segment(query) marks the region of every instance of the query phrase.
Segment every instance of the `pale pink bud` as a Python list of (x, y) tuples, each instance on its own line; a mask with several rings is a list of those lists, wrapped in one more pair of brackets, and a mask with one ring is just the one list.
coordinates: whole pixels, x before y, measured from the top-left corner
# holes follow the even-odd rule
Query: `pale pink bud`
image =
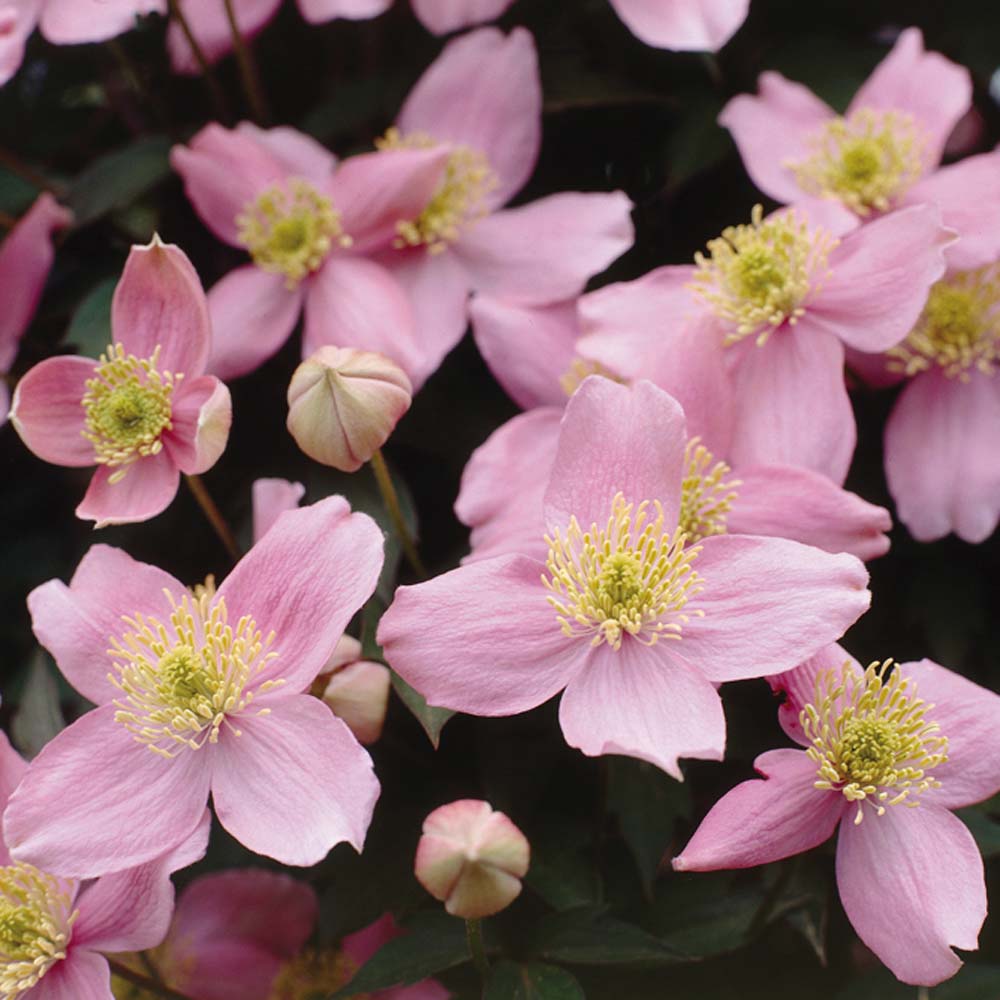
[(412, 386), (406, 374), (388, 358), (373, 352), (327, 346), (319, 349), (296, 369), (289, 386), (287, 427), (301, 449), (314, 460), (347, 472), (356, 471), (384, 444), (398, 421), (411, 405)]
[(323, 673), (333, 672), (322, 694), (322, 699), (338, 717), (346, 723), (360, 743), (370, 745), (380, 738), (387, 710), (391, 680), (389, 670), (382, 664), (361, 659), (361, 643), (349, 636), (342, 636)]
[(446, 910), (453, 915), (469, 919), (475, 919), (491, 915), (505, 909), (521, 892), (521, 880), (529, 868), (530, 846), (524, 835), (505, 814), (493, 810), (488, 802), (477, 800), (460, 800), (436, 809), (425, 820), (415, 859), (415, 875), (431, 895), (445, 903)]

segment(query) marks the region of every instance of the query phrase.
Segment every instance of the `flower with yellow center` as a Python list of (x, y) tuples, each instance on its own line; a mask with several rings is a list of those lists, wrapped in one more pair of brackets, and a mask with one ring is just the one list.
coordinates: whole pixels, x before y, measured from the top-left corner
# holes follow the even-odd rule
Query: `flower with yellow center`
[(737, 497), (738, 480), (728, 478), (732, 470), (727, 463), (720, 461), (716, 462), (712, 452), (702, 445), (699, 438), (695, 437), (688, 441), (685, 450), (685, 474), (682, 484), (681, 500), (678, 527), (687, 537), (689, 543), (699, 541), (705, 537), (727, 533), (727, 517), (733, 502)]
[(918, 795), (941, 784), (927, 773), (947, 760), (948, 738), (939, 734), (939, 726), (924, 717), (932, 707), (917, 697), (916, 686), (888, 661), (872, 663), (861, 676), (846, 663), (839, 674), (833, 668), (817, 676), (814, 700), (800, 712), (800, 721), (808, 744), (807, 754), (817, 765), (816, 789), (839, 792), (850, 802), (858, 802), (855, 824), (862, 823), (864, 802), (873, 806), (878, 816), (884, 815), (886, 805), (919, 806)]
[[(303, 952), (284, 965), (272, 985), (268, 1000), (309, 1000), (313, 997), (332, 995), (349, 982), (357, 970), (357, 965), (342, 951), (336, 949), (314, 950), (310, 949)], [(367, 1000), (368, 994), (352, 994), (352, 1000)]]

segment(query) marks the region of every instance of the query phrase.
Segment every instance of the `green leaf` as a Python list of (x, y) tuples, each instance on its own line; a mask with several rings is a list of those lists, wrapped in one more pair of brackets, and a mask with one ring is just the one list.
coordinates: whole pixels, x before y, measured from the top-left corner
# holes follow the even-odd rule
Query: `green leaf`
[(421, 725), (436, 750), (439, 745), (441, 732), (444, 726), (456, 713), (452, 710), (444, 708), (430, 706), (421, 694), (412, 687), (401, 677), (393, 671), (392, 676), (392, 685), (399, 697)]
[(993, 814), (1000, 808), (999, 797), (994, 797), (986, 802), (957, 811), (956, 815), (969, 827), (984, 858), (989, 859), (1000, 855), (1000, 824)]
[(64, 339), (64, 345), (77, 348), (80, 355), (96, 358), (105, 351), (111, 342), (112, 335), (111, 324), (111, 303), (118, 278), (109, 278), (94, 286), (78, 305)]
[(509, 961), (503, 961), (492, 968), (483, 996), (483, 1000), (585, 1000), (584, 992), (575, 977), (567, 971), (554, 966), (537, 963), (518, 965)]
[(602, 887), (600, 873), (595, 867), (590, 851), (586, 845), (569, 843), (566, 838), (557, 841), (550, 835), (538, 838), (532, 837), (532, 853), (531, 866), (525, 880), (528, 886), (555, 910), (562, 911), (576, 909), (602, 902)]
[(599, 908), (586, 908), (548, 916), (540, 921), (536, 933), (536, 950), (541, 957), (562, 962), (586, 965), (610, 965), (621, 964), (666, 965), (685, 961), (690, 957), (641, 928), (606, 915)]
[(11, 734), (16, 745), (27, 758), (32, 758), (67, 725), (61, 709), (58, 683), (46, 655), (38, 649), (31, 660), (16, 712), (11, 721)]

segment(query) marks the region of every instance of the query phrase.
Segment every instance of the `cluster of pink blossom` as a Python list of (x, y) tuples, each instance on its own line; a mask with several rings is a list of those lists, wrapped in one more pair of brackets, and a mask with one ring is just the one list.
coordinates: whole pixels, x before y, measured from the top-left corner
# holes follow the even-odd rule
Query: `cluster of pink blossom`
[[(836, 875), (843, 907), (859, 937), (901, 981), (931, 987), (958, 971), (955, 949), (974, 950), (987, 909), (983, 862), (969, 829), (951, 812), (1000, 792), (1000, 697), (931, 661), (861, 665), (837, 643), (871, 603), (865, 562), (888, 552), (891, 512), (844, 488), (858, 436), (844, 367), (875, 387), (908, 380), (885, 429), (885, 473), (898, 517), (916, 539), (986, 540), (1000, 520), (1000, 381), (1000, 152), (939, 166), (948, 137), (972, 105), (970, 76), (906, 29), (842, 116), (777, 72), (762, 75), (758, 94), (734, 97), (721, 113), (759, 190), (787, 208), (754, 206), (685, 264), (588, 291), (588, 283), (633, 246), (632, 203), (623, 192), (561, 192), (506, 208), (534, 173), (542, 139), (542, 84), (530, 32), (480, 26), (447, 42), (371, 151), (340, 158), (295, 128), (209, 122), (170, 154), (191, 206), (215, 237), (249, 257), (206, 291), (185, 251), (158, 238), (131, 249), (112, 300), (111, 341), (100, 357), (50, 356), (21, 375), (9, 401), (9, 422), (31, 453), (56, 466), (97, 467), (76, 514), (99, 527), (151, 520), (225, 453), (234, 416), (228, 383), (268, 363), (302, 322), (302, 363), (288, 385), (288, 430), (309, 458), (351, 473), (367, 463), (388, 479), (379, 449), (468, 326), (493, 376), (524, 411), (499, 428), (468, 460), (454, 512), (472, 535), (462, 566), (389, 593), (374, 643), (347, 632), (384, 576), (384, 531), (338, 495), (301, 506), (302, 484), (259, 478), (253, 488), (254, 543), (225, 578), (191, 585), (108, 544), (91, 546), (68, 584), (49, 579), (26, 597), (34, 633), (72, 688), (93, 705), (26, 764), (0, 733), (0, 995), (11, 1000), (108, 1000), (156, 971), (159, 984), (198, 1000), (294, 998), (341, 989), (381, 945), (400, 933), (390, 914), (330, 947), (308, 947), (319, 909), (310, 884), (267, 869), (202, 873), (175, 900), (171, 876), (204, 856), (212, 818), (245, 848), (287, 866), (314, 867), (340, 842), (362, 851), (381, 788), (367, 749), (381, 737), (393, 672), (432, 706), (485, 718), (521, 714), (556, 697), (564, 741), (587, 756), (627, 755), (683, 780), (681, 759), (723, 760), (727, 746), (722, 684), (765, 677), (784, 697), (779, 720), (798, 748), (773, 749), (755, 761), (762, 779), (739, 784), (712, 807), (672, 865), (685, 872), (758, 866), (816, 847), (837, 832)], [(37, 0), (0, 7), (0, 69), (12, 77), (34, 25), (54, 44), (110, 39), (147, 14), (171, 15), (166, 44), (177, 72), (197, 72), (275, 18), (281, 0)], [(483, 802), (462, 799), (429, 815), (415, 860), (419, 882), (473, 928), (517, 898), (529, 863), (528, 842), (512, 821)], [(53, 233), (73, 224), (70, 212), (44, 193), (0, 246), (0, 371), (9, 372), (54, 260)], [(641, 41), (669, 49), (717, 49), (744, 21), (749, 0), (609, 0)], [(427, 29), (441, 35), (502, 16), (510, 0), (411, 0)], [(381, 16), (392, 0), (297, 0), (307, 22)], [(432, 978), (378, 994), (392, 1000), (442, 1000), (449, 991)], [(403, 518), (393, 527), (412, 550)]]

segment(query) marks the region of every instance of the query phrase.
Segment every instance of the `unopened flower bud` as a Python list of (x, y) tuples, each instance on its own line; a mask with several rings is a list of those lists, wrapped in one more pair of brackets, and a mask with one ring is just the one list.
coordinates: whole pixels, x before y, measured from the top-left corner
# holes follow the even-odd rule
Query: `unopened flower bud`
[(360, 743), (367, 745), (375, 743), (380, 738), (387, 710), (391, 680), (389, 670), (382, 664), (361, 659), (362, 646), (357, 639), (344, 635), (323, 671), (331, 674), (322, 694), (322, 699), (334, 713), (346, 723)]
[(373, 352), (327, 346), (319, 349), (296, 369), (289, 386), (287, 427), (301, 449), (314, 460), (346, 472), (356, 471), (383, 445), (411, 403), (412, 387), (407, 375), (388, 358)]
[(506, 908), (521, 892), (521, 880), (529, 868), (530, 846), (524, 835), (505, 814), (493, 810), (488, 802), (477, 800), (460, 800), (436, 809), (425, 820), (415, 860), (415, 875), (426, 890), (443, 902), (448, 913), (467, 919), (476, 919), (494, 914)]

